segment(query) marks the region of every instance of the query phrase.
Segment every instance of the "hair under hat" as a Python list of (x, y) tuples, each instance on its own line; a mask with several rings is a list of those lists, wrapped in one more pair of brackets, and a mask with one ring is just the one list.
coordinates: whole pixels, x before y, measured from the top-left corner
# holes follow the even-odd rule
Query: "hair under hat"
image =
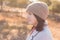
[(49, 12), (47, 4), (42, 2), (34, 2), (36, 3), (31, 3), (31, 4), (27, 6), (26, 11), (27, 12), (32, 13), (38, 16), (42, 19), (45, 20), (48, 16)]

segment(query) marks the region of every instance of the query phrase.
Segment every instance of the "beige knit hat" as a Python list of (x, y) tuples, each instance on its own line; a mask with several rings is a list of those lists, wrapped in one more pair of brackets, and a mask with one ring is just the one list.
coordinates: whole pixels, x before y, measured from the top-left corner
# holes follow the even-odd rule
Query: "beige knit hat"
[(47, 4), (42, 2), (37, 2), (33, 3), (27, 6), (26, 11), (27, 12), (32, 13), (38, 16), (44, 20), (48, 17), (49, 12)]

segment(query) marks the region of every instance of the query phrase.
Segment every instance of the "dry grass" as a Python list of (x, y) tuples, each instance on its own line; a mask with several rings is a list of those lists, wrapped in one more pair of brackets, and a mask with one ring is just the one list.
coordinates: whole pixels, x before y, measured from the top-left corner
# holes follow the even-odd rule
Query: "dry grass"
[(60, 23), (53, 21), (50, 19), (48, 19), (48, 22), (50, 27), (48, 28), (50, 28), (54, 38), (54, 40), (60, 40)]

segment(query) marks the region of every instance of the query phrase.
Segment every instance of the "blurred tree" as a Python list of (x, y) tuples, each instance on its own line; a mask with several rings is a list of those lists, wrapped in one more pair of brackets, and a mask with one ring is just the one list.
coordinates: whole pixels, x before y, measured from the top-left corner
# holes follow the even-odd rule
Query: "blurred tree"
[(17, 7), (22, 7), (26, 5), (27, 5), (29, 0), (5, 0), (10, 2), (9, 3), (8, 5), (10, 6)]
[(18, 0), (17, 2), (19, 7), (26, 7), (29, 1), (30, 0)]
[(53, 12), (55, 12), (60, 13), (60, 2), (58, 1), (53, 1), (52, 4), (52, 8)]
[(48, 4), (49, 7), (51, 4), (51, 0), (40, 0), (38, 1), (42, 1)]
[(16, 7), (17, 5), (17, 0), (6, 0), (10, 2), (9, 3), (8, 6), (12, 6)]
[(0, 4), (1, 6), (0, 13), (3, 9), (3, 0), (0, 0)]
[(60, 13), (60, 1), (55, 0), (51, 0), (52, 3), (49, 7), (50, 11), (54, 12), (53, 13), (53, 14), (58, 13)]
[(17, 0), (17, 2), (23, 4), (23, 3), (27, 4), (28, 0)]

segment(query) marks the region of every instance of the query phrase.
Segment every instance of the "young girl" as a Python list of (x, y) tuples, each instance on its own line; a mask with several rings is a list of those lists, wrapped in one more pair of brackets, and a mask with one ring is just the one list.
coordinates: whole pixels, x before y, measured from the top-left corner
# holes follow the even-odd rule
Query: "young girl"
[(42, 2), (37, 2), (33, 3), (27, 6), (29, 7), (26, 8), (26, 12), (29, 14), (27, 19), (29, 24), (32, 24), (33, 26), (31, 32), (29, 34), (31, 35), (28, 35), (26, 40), (52, 40), (51, 32), (50, 31), (48, 27), (47, 21), (46, 20), (48, 16), (49, 12), (47, 4)]

